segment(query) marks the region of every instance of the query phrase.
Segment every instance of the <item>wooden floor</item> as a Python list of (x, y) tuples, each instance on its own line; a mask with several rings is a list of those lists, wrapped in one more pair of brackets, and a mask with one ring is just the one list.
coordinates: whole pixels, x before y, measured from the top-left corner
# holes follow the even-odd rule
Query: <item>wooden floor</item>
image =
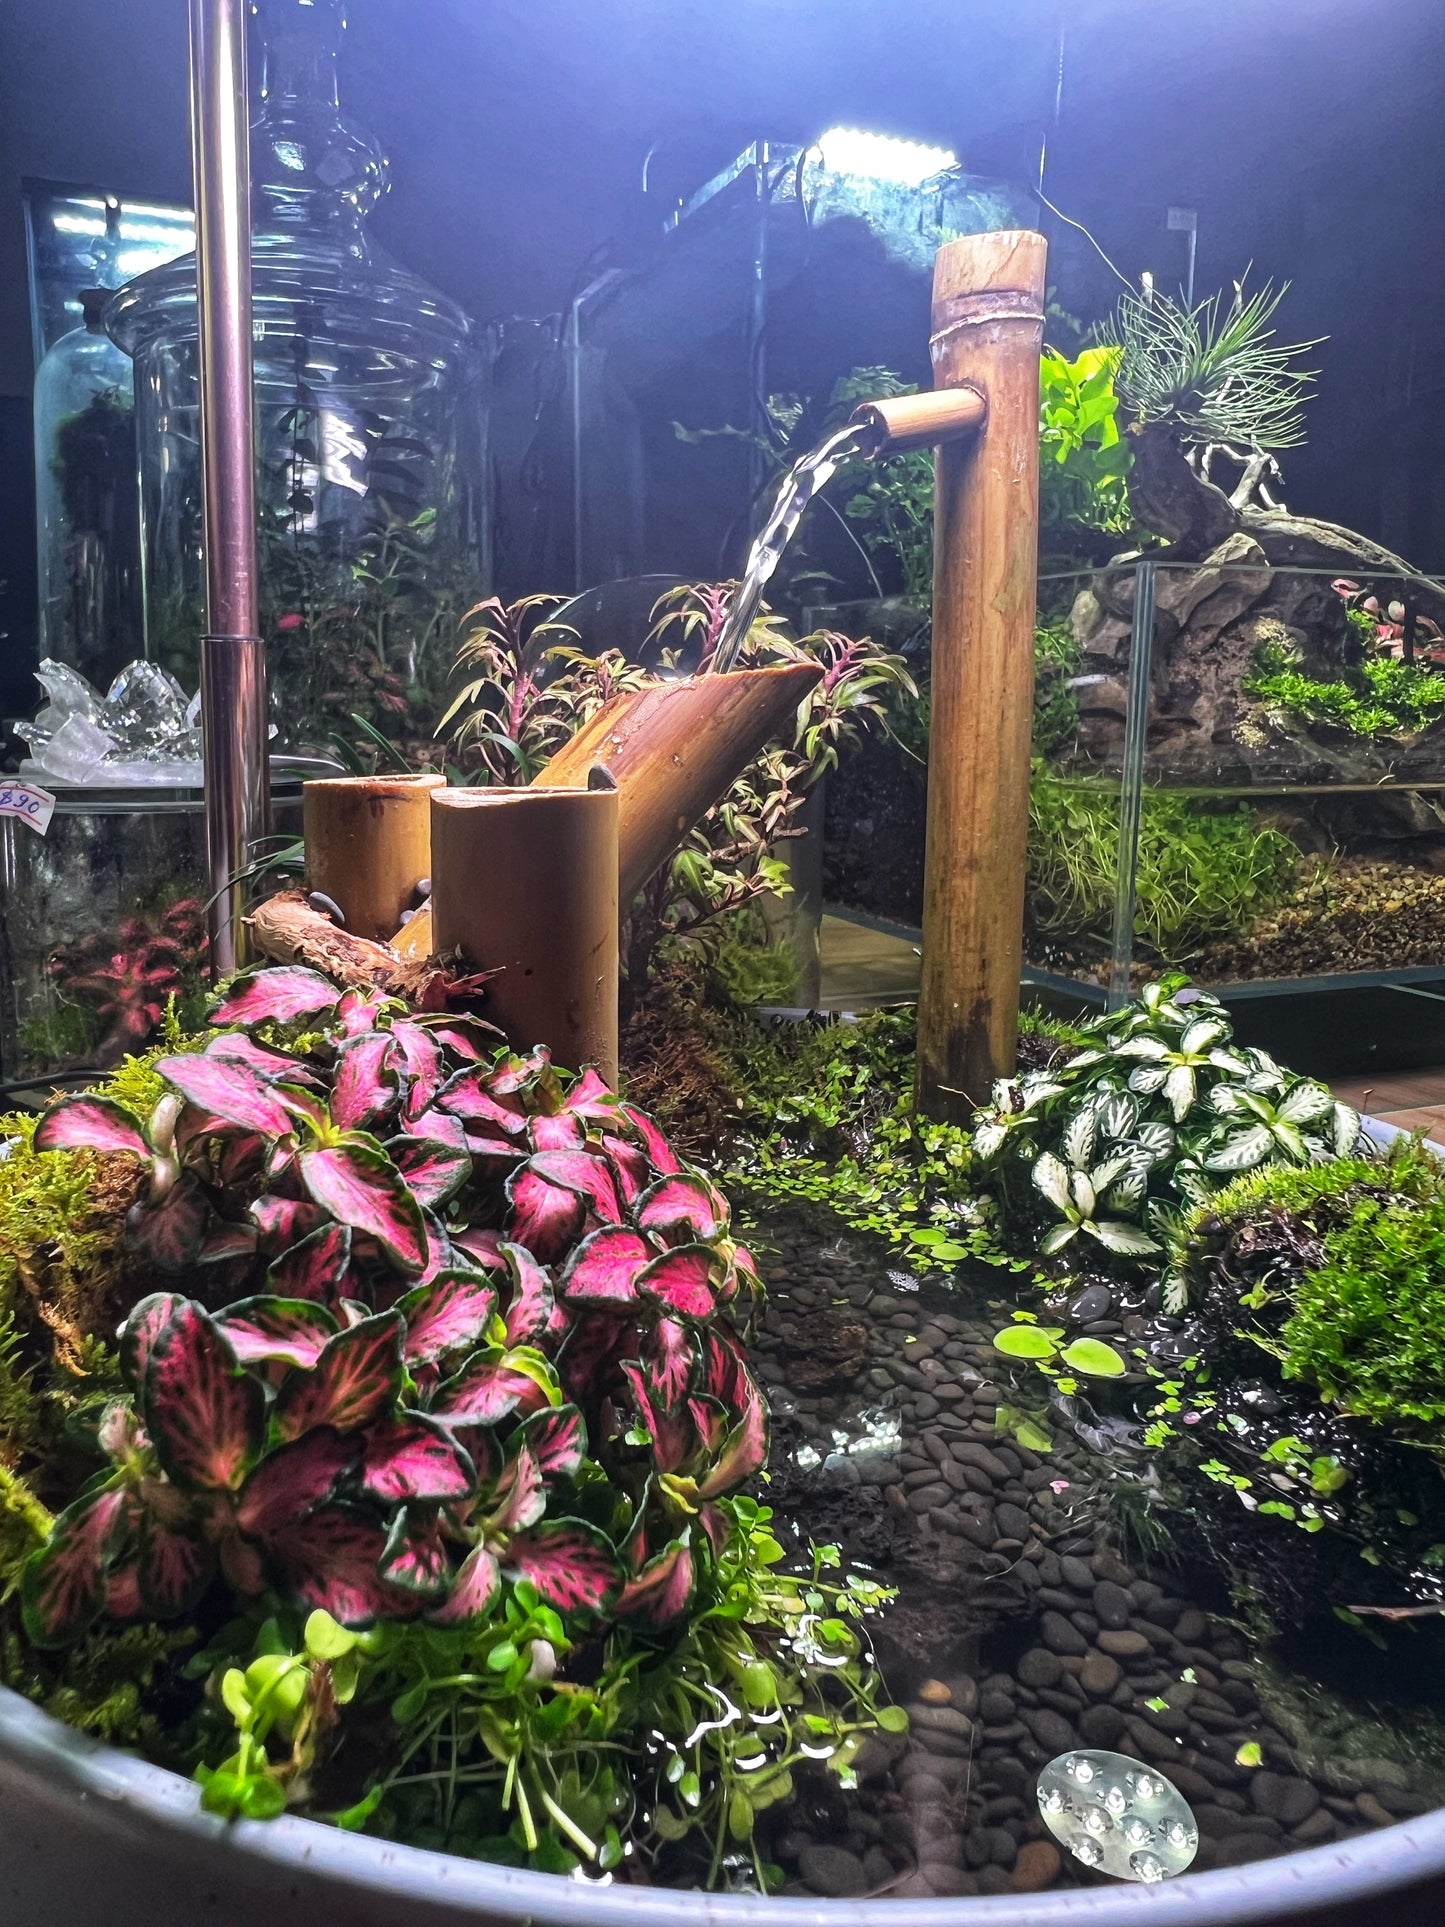
[[(900, 933), (834, 914), (824, 914), (821, 933), (823, 1009), (866, 1009), (917, 995), (921, 959), (915, 942)], [(1445, 1142), (1445, 1069), (1445, 1065), (1363, 1078), (1340, 1078), (1332, 1084), (1337, 1095), (1354, 1106), (1406, 1131), (1423, 1130), (1434, 1140)]]

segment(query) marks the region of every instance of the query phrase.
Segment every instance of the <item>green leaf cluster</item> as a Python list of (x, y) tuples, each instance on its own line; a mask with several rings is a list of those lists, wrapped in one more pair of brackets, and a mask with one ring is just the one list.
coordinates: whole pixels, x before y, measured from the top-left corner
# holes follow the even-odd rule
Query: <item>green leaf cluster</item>
[(1040, 519), (1045, 530), (1071, 526), (1122, 535), (1130, 527), (1128, 477), (1133, 455), (1120, 432), (1115, 378), (1121, 351), (1115, 346), (1085, 348), (1072, 360), (1046, 346), (1040, 365)]
[(1243, 687), (1257, 701), (1313, 723), (1331, 724), (1363, 739), (1416, 733), (1445, 717), (1445, 676), (1434, 668), (1381, 655), (1368, 656), (1348, 675), (1329, 682), (1306, 675), (1282, 645), (1271, 645), (1260, 651)]

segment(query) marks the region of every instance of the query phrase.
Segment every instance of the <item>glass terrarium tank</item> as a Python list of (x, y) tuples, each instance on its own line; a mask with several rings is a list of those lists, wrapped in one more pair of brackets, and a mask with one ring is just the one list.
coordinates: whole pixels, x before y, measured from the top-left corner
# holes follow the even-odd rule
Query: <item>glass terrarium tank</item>
[[(339, 115), (336, 64), (344, 19), (339, 1), (268, 0), (259, 9), (265, 45), (262, 115), (253, 130), (254, 363), (258, 442), (258, 528), (262, 605), (275, 717), (288, 745), (315, 744), (357, 712), (395, 737), (425, 732), (451, 661), (456, 619), (475, 598), (484, 568), (486, 527), (482, 492), (486, 366), (477, 335), (459, 307), (383, 254), (367, 233), (367, 218), (388, 185), (388, 166), (379, 144)], [(141, 480), (147, 654), (194, 687), (199, 637), (204, 628), (195, 264), (189, 256), (133, 281), (116, 295), (105, 317), (112, 338), (134, 358)]]

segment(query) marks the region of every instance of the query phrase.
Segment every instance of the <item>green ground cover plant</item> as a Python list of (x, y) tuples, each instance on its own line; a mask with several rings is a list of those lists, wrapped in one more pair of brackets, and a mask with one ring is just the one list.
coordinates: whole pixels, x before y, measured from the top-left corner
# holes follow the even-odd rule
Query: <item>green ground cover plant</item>
[(1331, 724), (1363, 739), (1419, 732), (1445, 715), (1445, 678), (1436, 669), (1382, 655), (1367, 656), (1350, 677), (1327, 682), (1305, 675), (1282, 646), (1263, 649), (1244, 685), (1245, 691), (1260, 702), (1311, 722)]

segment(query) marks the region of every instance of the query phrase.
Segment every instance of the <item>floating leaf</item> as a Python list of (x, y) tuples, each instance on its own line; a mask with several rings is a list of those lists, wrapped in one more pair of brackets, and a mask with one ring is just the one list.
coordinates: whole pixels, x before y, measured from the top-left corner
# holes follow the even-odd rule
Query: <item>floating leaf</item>
[(1035, 1325), (1021, 1324), (1007, 1327), (995, 1334), (992, 1342), (995, 1349), (1008, 1357), (1030, 1360), (1048, 1359), (1058, 1350), (1055, 1341)]
[(1093, 1337), (1080, 1337), (1065, 1346), (1060, 1353), (1061, 1362), (1073, 1370), (1087, 1376), (1100, 1377), (1120, 1376), (1127, 1371), (1127, 1361), (1111, 1346)]

